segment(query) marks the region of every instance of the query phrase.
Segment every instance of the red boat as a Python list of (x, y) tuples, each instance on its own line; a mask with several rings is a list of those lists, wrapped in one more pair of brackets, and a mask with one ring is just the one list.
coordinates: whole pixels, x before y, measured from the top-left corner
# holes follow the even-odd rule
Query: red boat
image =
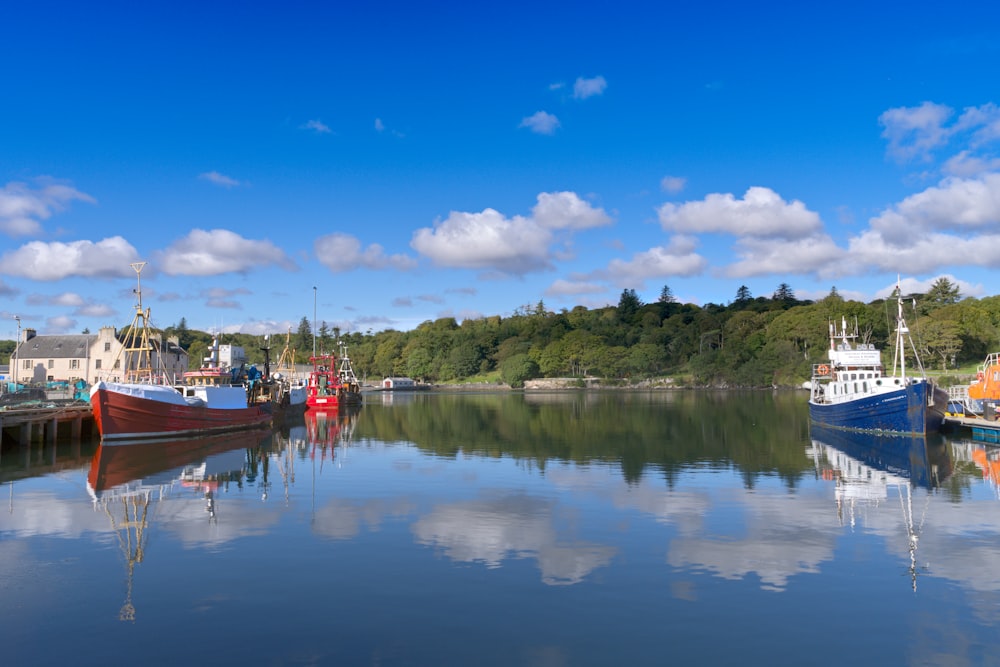
[(331, 353), (310, 357), (314, 367), (309, 377), (306, 402), (307, 409), (328, 409), (337, 408), (341, 405), (358, 405), (361, 401), (360, 385), (355, 378), (345, 351), (340, 369), (338, 369), (336, 356)]
[[(249, 370), (220, 368), (216, 363), (184, 375), (184, 385), (177, 387), (167, 385), (165, 376), (154, 367), (154, 348), (149, 329), (149, 309), (143, 310), (141, 302), (141, 282), (135, 291), (138, 301), (135, 315), (123, 345), (124, 360), (116, 360), (115, 368), (124, 373), (125, 382), (102, 380), (94, 384), (90, 393), (90, 401), (98, 430), (104, 440), (135, 439), (161, 439), (226, 432), (268, 425), (272, 420), (271, 403), (257, 403), (255, 398), (260, 375), (253, 366)], [(132, 264), (138, 278), (145, 263)]]
[(271, 404), (247, 405), (247, 392), (243, 385), (184, 387), (184, 393), (171, 386), (133, 383), (118, 383), (99, 381), (91, 389), (90, 402), (98, 430), (103, 440), (136, 439), (161, 439), (233, 431), (268, 425), (272, 422)]

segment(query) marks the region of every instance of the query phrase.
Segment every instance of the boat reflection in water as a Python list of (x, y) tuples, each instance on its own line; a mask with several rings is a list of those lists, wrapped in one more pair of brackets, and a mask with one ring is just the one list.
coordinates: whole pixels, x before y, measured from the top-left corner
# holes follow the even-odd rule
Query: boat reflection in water
[(307, 440), (311, 448), (313, 457), (318, 451), (324, 459), (328, 451), (332, 459), (335, 449), (339, 445), (346, 445), (352, 440), (354, 429), (361, 406), (357, 405), (352, 406), (342, 405), (338, 409), (330, 410), (310, 410), (306, 412), (306, 424)]
[(135, 621), (135, 610), (132, 601), (134, 567), (143, 561), (148, 528), (161, 501), (170, 496), (176, 486), (186, 489), (195, 489), (204, 496), (208, 517), (215, 518), (215, 492), (219, 485), (233, 480), (242, 481), (245, 472), (248, 480), (255, 477), (257, 468), (262, 462), (259, 448), (269, 440), (270, 431), (254, 430), (202, 438), (193, 438), (166, 442), (128, 441), (102, 442), (92, 459), (88, 477), (88, 490), (96, 507), (107, 515), (118, 538), (127, 567), (127, 595), (119, 615), (120, 620)]
[(990, 444), (974, 439), (953, 440), (951, 444), (954, 455), (958, 462), (971, 462), (978, 468), (984, 481), (992, 490), (993, 496), (1000, 500), (1000, 448), (991, 442)]
[(866, 508), (875, 507), (898, 497), (906, 530), (910, 561), (908, 569), (914, 591), (918, 572), (916, 554), (924, 513), (918, 521), (914, 520), (912, 488), (920, 487), (927, 490), (926, 500), (951, 474), (953, 465), (948, 447), (940, 437), (878, 435), (813, 426), (810, 431), (812, 445), (809, 452), (820, 478), (835, 482), (835, 499), (840, 522), (855, 527), (858, 517)]

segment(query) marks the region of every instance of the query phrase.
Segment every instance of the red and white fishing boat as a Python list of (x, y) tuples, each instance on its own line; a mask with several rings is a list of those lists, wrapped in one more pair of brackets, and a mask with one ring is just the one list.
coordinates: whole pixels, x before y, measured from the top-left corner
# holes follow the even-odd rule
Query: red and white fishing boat
[(174, 387), (165, 375), (154, 367), (153, 343), (149, 330), (149, 309), (142, 308), (140, 275), (145, 262), (131, 264), (138, 280), (136, 313), (123, 346), (124, 361), (115, 363), (116, 373), (124, 374), (124, 382), (100, 380), (91, 387), (90, 400), (96, 425), (103, 440), (162, 439), (233, 431), (270, 425), (272, 418), (271, 403), (255, 401), (255, 387), (261, 376), (254, 366), (247, 370), (222, 368), (214, 359), (204, 368), (184, 374), (183, 384)]
[(314, 367), (308, 378), (306, 403), (308, 409), (332, 409), (344, 405), (359, 405), (361, 401), (361, 389), (346, 352), (346, 348), (342, 346), (341, 362), (338, 369), (336, 357), (333, 353), (310, 357), (310, 361)]

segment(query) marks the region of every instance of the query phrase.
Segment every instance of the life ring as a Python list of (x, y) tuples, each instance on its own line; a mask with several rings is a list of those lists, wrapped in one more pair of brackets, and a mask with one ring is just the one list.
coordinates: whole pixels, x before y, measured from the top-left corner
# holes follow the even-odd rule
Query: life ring
[(824, 364), (820, 364), (817, 369), (817, 373), (820, 375), (828, 375), (830, 372), (830, 367)]

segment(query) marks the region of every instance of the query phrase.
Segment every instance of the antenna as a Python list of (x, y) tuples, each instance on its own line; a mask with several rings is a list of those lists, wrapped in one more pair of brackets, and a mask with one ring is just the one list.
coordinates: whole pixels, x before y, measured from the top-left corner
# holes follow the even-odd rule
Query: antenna
[(136, 262), (129, 264), (137, 274), (137, 287), (135, 291), (137, 298), (137, 308), (140, 312), (142, 310), (141, 295), (141, 273), (147, 262)]

